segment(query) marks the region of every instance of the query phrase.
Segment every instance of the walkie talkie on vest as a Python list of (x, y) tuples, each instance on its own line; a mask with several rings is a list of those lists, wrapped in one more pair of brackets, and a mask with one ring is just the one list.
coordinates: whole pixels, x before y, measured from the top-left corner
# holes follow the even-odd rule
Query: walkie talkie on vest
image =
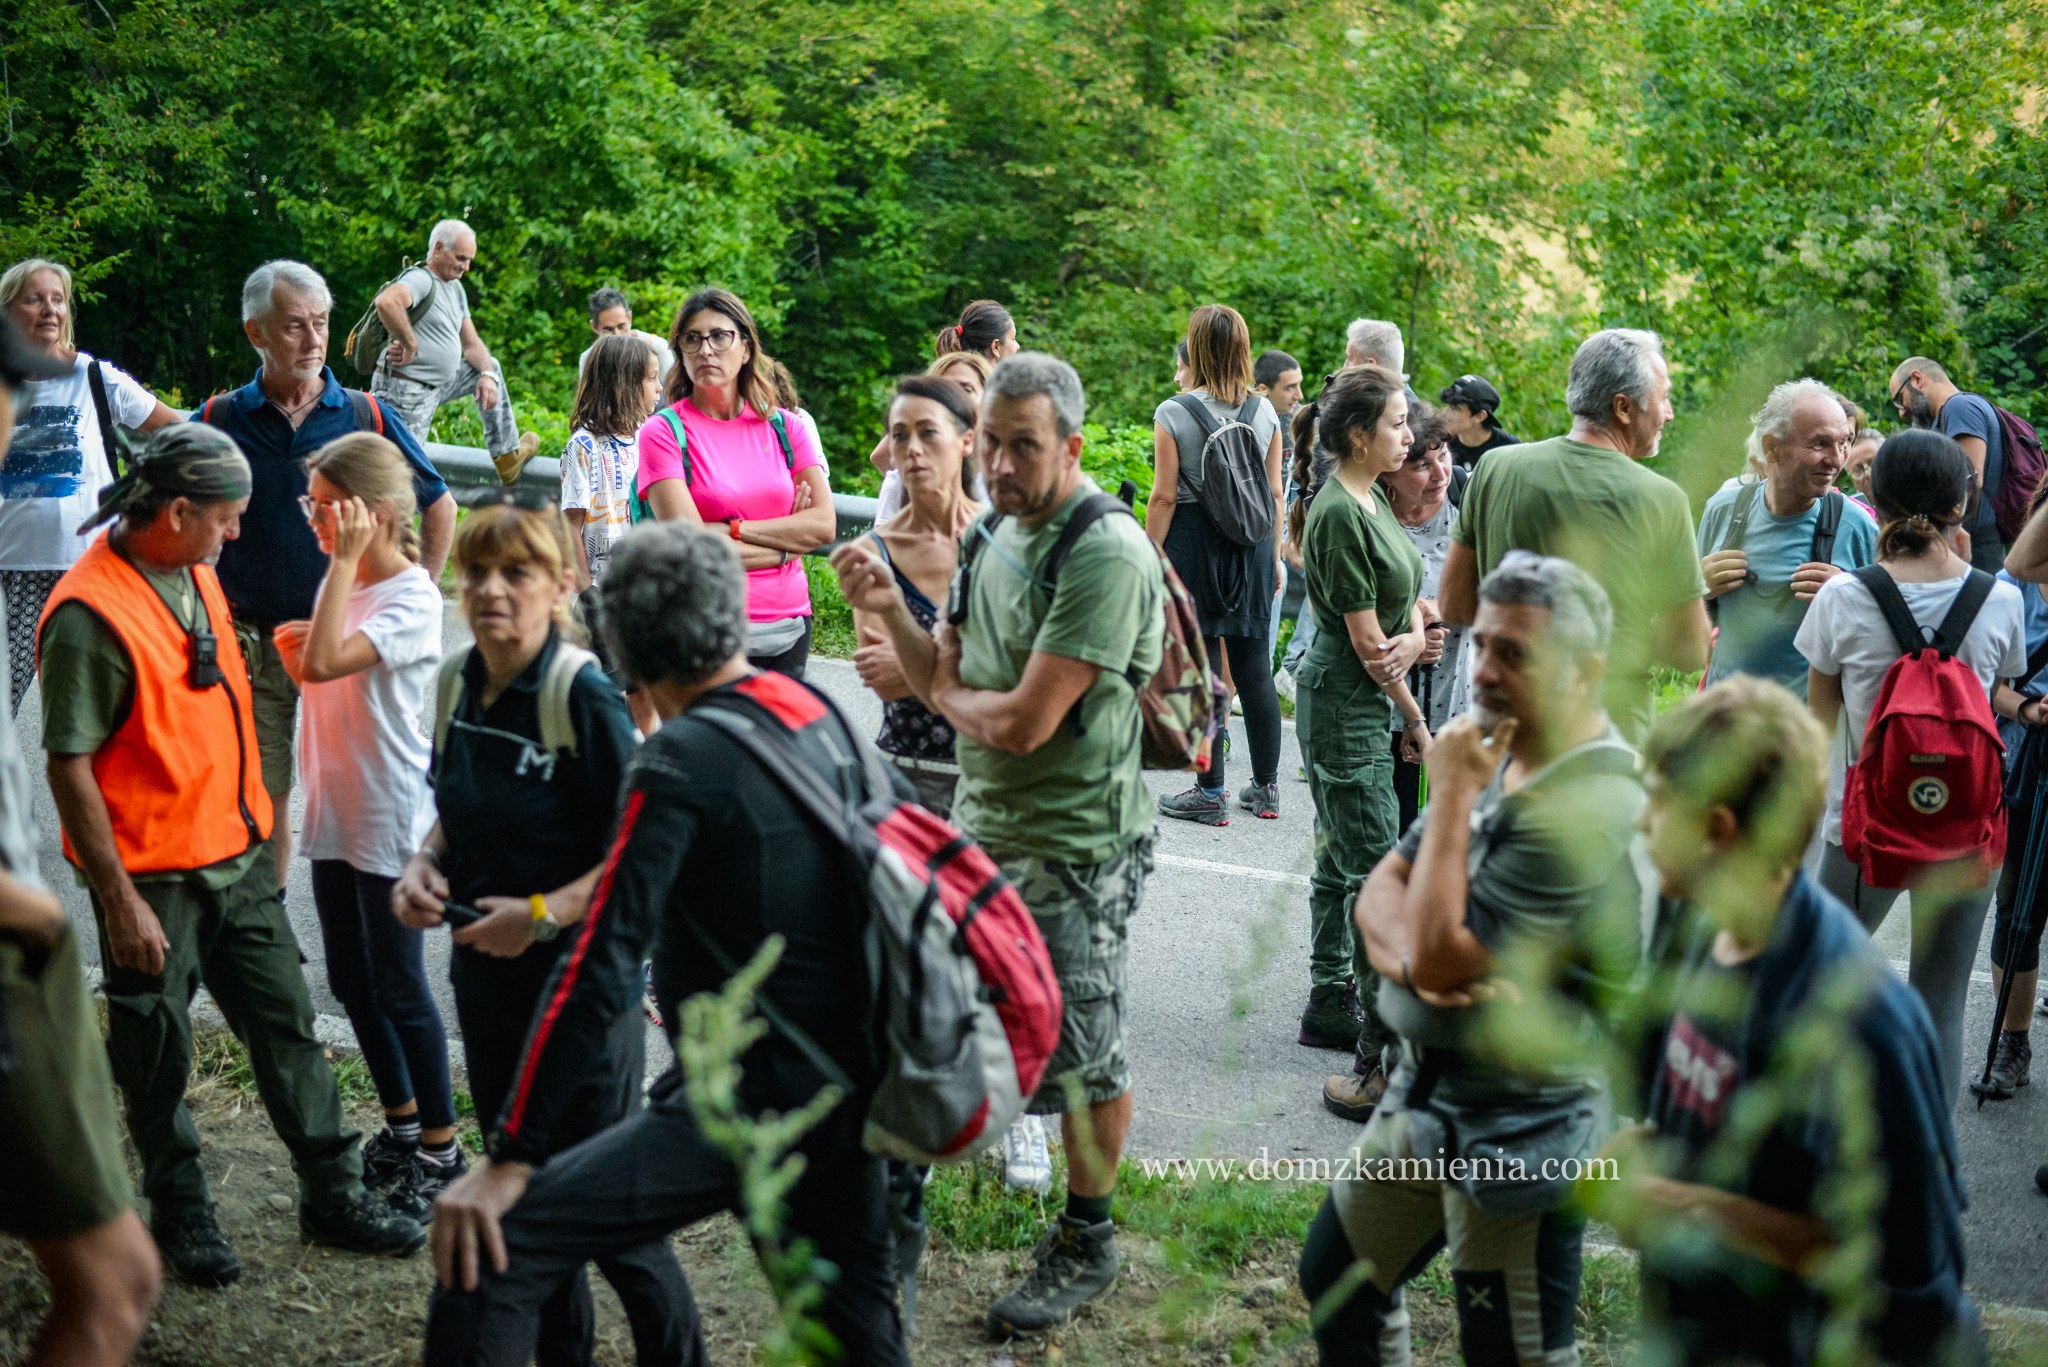
[(217, 638), (203, 624), (199, 629), (188, 632), (188, 681), (195, 690), (205, 690), (225, 683), (225, 677), (219, 665)]

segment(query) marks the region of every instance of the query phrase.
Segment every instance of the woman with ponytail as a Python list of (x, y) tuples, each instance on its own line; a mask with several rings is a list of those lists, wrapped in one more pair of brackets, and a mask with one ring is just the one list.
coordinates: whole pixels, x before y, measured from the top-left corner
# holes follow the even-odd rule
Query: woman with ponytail
[[(1885, 675), (1900, 654), (1892, 631), (1870, 589), (1853, 573), (1829, 578), (1816, 594), (1795, 640), (1809, 667), (1809, 705), (1833, 737), (1819, 881), (1875, 931), (1898, 899), (1898, 888), (1870, 888), (1843, 849), (1842, 812), (1846, 764), (1859, 751)], [(1958, 534), (1976, 493), (1970, 460), (1951, 437), (1917, 428), (1886, 439), (1873, 461), (1871, 491), (1880, 526), (1877, 567), (1891, 578), (1916, 622), (1931, 636), (1973, 573), (1967, 544), (1958, 545)], [(1953, 1097), (1959, 1088), (1962, 1068), (1962, 1014), (1991, 889), (1986, 875), (1955, 866), (1931, 867), (1904, 881), (1922, 884), (1912, 896), (1910, 983), (1925, 1001), (1938, 1035), (1943, 1087)], [(2021, 677), (2027, 661), (2023, 600), (2013, 583), (1995, 583), (1954, 656), (1976, 673), (1998, 715), (2011, 716), (2026, 702), (2001, 681)]]
[(425, 975), (422, 934), (399, 923), (391, 913), (391, 888), (434, 820), (427, 779), (429, 747), (417, 724), (441, 657), (442, 600), (439, 588), (420, 565), (412, 471), (396, 445), (373, 433), (355, 433), (326, 444), (310, 458), (306, 515), (332, 564), (318, 591), (311, 621), (288, 622), (275, 629), (280, 658), (304, 692), (297, 746), (306, 802), (299, 851), (311, 862), (314, 902), (321, 928), (329, 987), (349, 1017), (385, 1113), (386, 1128), (365, 1146), (365, 1181), (374, 1187), (398, 1184), (402, 1213), (423, 1219), (438, 1190), (461, 1171), (444, 1028)]
[(987, 358), (992, 365), (1019, 351), (1013, 317), (1005, 307), (993, 300), (982, 299), (971, 302), (964, 307), (956, 323), (940, 330), (934, 342), (935, 357), (960, 352), (977, 353)]

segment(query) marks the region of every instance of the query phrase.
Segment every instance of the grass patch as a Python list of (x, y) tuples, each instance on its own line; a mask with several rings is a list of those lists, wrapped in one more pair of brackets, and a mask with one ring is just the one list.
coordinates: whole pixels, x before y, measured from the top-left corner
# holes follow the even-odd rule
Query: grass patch
[(828, 561), (823, 556), (806, 556), (802, 561), (809, 583), (813, 614), (812, 654), (827, 657), (845, 659), (853, 655), (857, 642), (851, 610), (840, 594), (836, 577)]

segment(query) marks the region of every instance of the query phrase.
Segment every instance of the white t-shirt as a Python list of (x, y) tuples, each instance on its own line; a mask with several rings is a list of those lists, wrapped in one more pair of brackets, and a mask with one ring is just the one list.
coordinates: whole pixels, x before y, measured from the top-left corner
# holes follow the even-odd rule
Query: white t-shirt
[[(1851, 574), (1834, 575), (1817, 593), (1795, 638), (1797, 649), (1816, 670), (1840, 676), (1843, 701), (1841, 717), (1831, 741), (1828, 799), (1823, 835), (1830, 844), (1841, 844), (1841, 811), (1846, 762), (1859, 751), (1870, 713), (1887, 670), (1900, 657), (1892, 633), (1869, 590)], [(1996, 582), (1965, 638), (1957, 657), (1971, 668), (1989, 694), (1995, 679), (2011, 679), (2023, 674), (2027, 657), (2022, 596), (2014, 584)], [(1967, 576), (1925, 583), (1900, 583), (1898, 587), (1916, 622), (1931, 630), (1939, 625)]]
[(308, 860), (344, 860), (359, 871), (396, 878), (432, 827), (434, 816), (427, 780), (431, 744), (417, 725), (440, 663), (443, 602), (439, 589), (424, 570), (414, 565), (386, 580), (355, 589), (348, 601), (345, 636), (361, 631), (378, 651), (379, 663), (346, 678), (304, 685), (297, 748), (306, 801), (300, 849)]
[[(26, 384), (16, 396), (16, 418), (10, 450), (0, 471), (0, 571), (62, 571), (72, 566), (93, 538), (77, 535), (77, 528), (96, 511), (101, 488), (113, 480), (88, 378), (90, 354), (79, 352), (70, 375)], [(121, 427), (138, 428), (155, 409), (155, 396), (119, 368), (104, 362), (100, 363), (112, 419)]]

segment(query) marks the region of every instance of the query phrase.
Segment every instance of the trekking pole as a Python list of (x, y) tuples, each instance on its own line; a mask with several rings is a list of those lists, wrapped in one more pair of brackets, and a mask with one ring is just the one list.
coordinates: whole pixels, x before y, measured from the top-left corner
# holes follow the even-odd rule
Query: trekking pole
[(2028, 764), (2027, 775), (2032, 781), (2028, 840), (2006, 940), (2008, 966), (2001, 972), (1990, 1037), (1977, 1091), (1977, 1108), (1981, 1110), (1988, 1096), (1990, 1076), (2012, 991), (2015, 975), (2011, 967), (2018, 944), (2023, 943), (2028, 931), (2027, 920), (2037, 899), (2044, 849), (2048, 844), (2048, 824), (2041, 821), (2039, 767), (2042, 758), (2041, 751), (2048, 735), (2033, 729), (2028, 730), (2019, 764)]

